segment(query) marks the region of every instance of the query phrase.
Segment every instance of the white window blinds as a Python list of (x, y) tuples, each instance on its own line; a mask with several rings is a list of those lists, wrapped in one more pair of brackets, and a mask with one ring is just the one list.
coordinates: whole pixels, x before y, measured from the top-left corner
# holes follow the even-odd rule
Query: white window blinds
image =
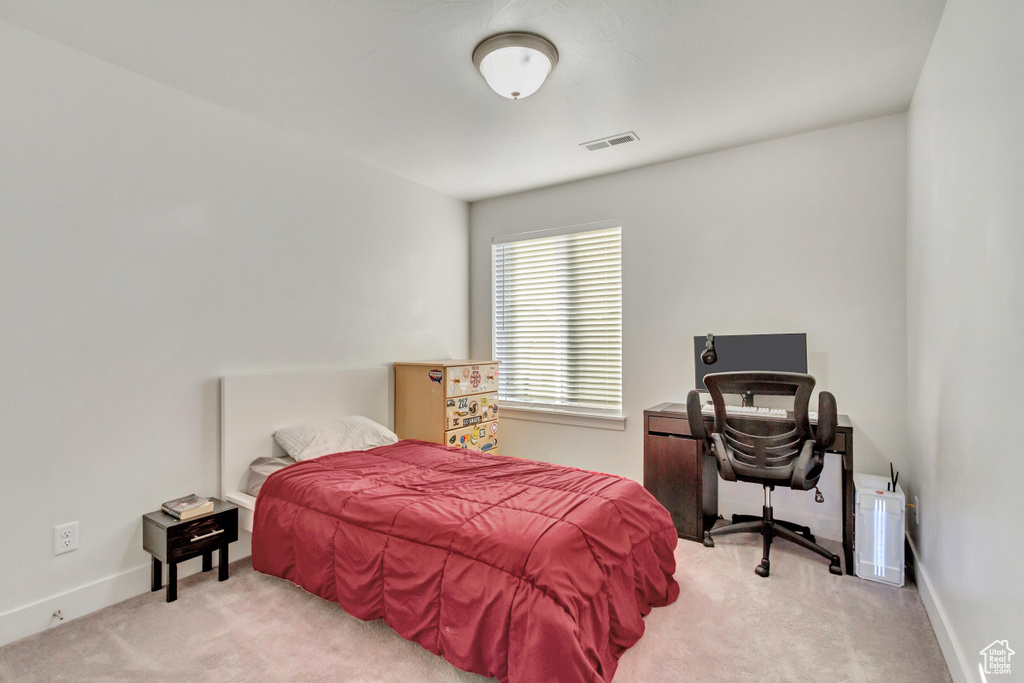
[(493, 248), (494, 297), (493, 338), (495, 360), (500, 360), (499, 395), (502, 400), (542, 407), (569, 408), (621, 412), (622, 341), (621, 292), (621, 227), (580, 230), (567, 229), (496, 239)]

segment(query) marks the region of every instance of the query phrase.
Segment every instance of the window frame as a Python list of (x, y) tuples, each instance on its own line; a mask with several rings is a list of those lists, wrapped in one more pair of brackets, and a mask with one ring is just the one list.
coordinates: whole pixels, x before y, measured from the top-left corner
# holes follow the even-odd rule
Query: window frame
[[(499, 397), (501, 415), (506, 418), (624, 431), (626, 419), (624, 412), (625, 400), (622, 378), (620, 376), (620, 392), (622, 403), (620, 409), (602, 409), (594, 407), (578, 407), (519, 401)], [(490, 260), (491, 266), (491, 357), (497, 361), (497, 332), (496, 328), (497, 294), (497, 273), (495, 269), (495, 246), (511, 243), (613, 228), (620, 229), (620, 245), (619, 260), (621, 272), (624, 260), (621, 245), (622, 233), (626, 230), (621, 220), (602, 221), (496, 236), (491, 239)], [(620, 344), (624, 345), (624, 328), (620, 334)], [(623, 347), (622, 358), (623, 367), (625, 354)], [(624, 289), (624, 282), (619, 286)]]

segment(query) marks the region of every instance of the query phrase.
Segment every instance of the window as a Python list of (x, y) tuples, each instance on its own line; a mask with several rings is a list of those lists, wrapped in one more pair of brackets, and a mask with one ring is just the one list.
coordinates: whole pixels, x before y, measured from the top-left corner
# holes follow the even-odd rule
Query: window
[(501, 362), (498, 397), (510, 407), (534, 407), (578, 412), (619, 414), (622, 404), (621, 227), (611, 223), (522, 234), (495, 239), (492, 246), (494, 285), (493, 337), (494, 357)]

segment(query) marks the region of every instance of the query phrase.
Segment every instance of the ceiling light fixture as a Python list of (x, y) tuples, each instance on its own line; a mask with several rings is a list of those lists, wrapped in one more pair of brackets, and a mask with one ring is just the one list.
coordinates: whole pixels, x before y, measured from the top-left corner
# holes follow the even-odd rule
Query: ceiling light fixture
[(511, 99), (524, 98), (536, 92), (541, 86), (558, 61), (558, 52), (554, 45), (544, 37), (528, 32), (507, 32), (494, 35), (481, 42), (473, 51), (473, 62), (492, 89), (501, 96)]

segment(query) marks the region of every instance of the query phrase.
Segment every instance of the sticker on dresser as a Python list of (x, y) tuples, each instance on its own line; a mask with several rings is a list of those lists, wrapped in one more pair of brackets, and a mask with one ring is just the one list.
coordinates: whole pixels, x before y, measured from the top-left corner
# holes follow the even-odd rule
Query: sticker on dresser
[(445, 445), (465, 449), (495, 453), (498, 442), (498, 422), (490, 421), (450, 430), (445, 432)]
[(497, 393), (451, 398), (446, 399), (445, 409), (446, 423), (446, 429), (451, 429), (467, 426), (481, 422), (495, 419), (497, 414)]
[(492, 392), (497, 391), (498, 385), (498, 364), (493, 364), (481, 365), (455, 366), (447, 368), (447, 397)]

